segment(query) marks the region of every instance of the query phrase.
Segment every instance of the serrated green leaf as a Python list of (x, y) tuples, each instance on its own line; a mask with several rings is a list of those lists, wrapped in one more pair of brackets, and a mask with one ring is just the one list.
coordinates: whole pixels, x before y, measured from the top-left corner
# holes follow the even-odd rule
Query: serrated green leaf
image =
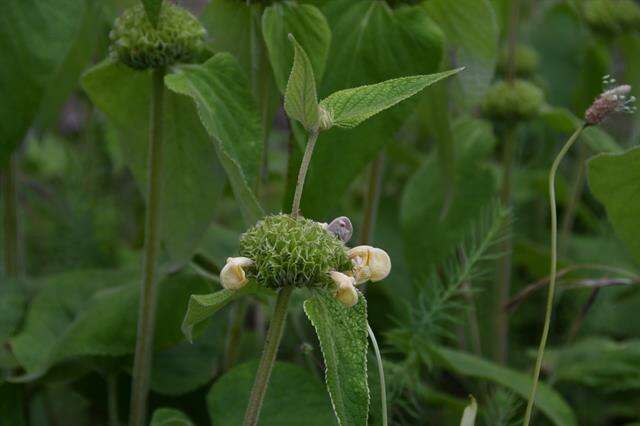
[(343, 90), (333, 93), (319, 103), (329, 114), (332, 124), (340, 127), (351, 128), (356, 126), (376, 114), (418, 93), (426, 87), (461, 71), (462, 67), (458, 69), (435, 74), (404, 77), (385, 81), (380, 83)]
[[(335, 423), (328, 396), (321, 383), (308, 372), (296, 365), (277, 361), (274, 366), (269, 385), (261, 411), (259, 425), (264, 426), (294, 426), (298, 425), (313, 426), (327, 426)], [(221, 377), (211, 388), (207, 396), (207, 403), (209, 414), (213, 424), (217, 426), (236, 426), (242, 424), (244, 413), (248, 404), (250, 392), (253, 384), (258, 361), (251, 361), (237, 366)]]
[[(163, 152), (163, 178), (161, 202), (161, 232), (165, 249), (178, 266), (190, 259), (205, 230), (212, 220), (225, 180), (224, 172), (216, 158), (216, 151), (199, 119), (196, 109), (188, 98), (168, 92), (165, 94)], [(95, 105), (104, 112), (118, 132), (120, 148), (143, 194), (147, 187), (148, 128), (151, 81), (151, 73), (138, 71), (106, 61), (89, 70), (82, 78), (82, 85)]]
[(87, 3), (79, 0), (3, 0), (0, 4), (0, 88), (0, 116), (5, 117), (0, 122), (0, 165), (5, 163), (11, 153), (20, 143), (25, 136), (37, 113), (43, 96), (61, 64), (64, 60), (79, 30)]
[(173, 408), (159, 408), (154, 411), (153, 416), (150, 423), (150, 426), (193, 426), (194, 424), (189, 418), (188, 416), (181, 411)]
[[(431, 347), (434, 363), (440, 367), (457, 374), (487, 380), (498, 384), (512, 390), (523, 398), (528, 397), (532, 381), (530, 375), (518, 372), (470, 354), (443, 347)], [(577, 423), (575, 415), (570, 407), (560, 394), (544, 383), (540, 383), (536, 399), (536, 405), (541, 412), (545, 414), (552, 423), (558, 426), (575, 426)]]
[(318, 104), (315, 80), (313, 68), (309, 59), (305, 51), (295, 39), (292, 35), (288, 35), (294, 47), (294, 60), (285, 91), (284, 107), (289, 117), (298, 121), (309, 131), (315, 129), (318, 123)]
[(181, 330), (189, 341), (193, 340), (192, 332), (195, 325), (210, 317), (227, 304), (237, 296), (237, 291), (223, 289), (214, 293), (203, 295), (192, 295), (190, 296), (186, 312), (182, 323)]
[(262, 17), (262, 32), (268, 50), (270, 62), (276, 82), (281, 92), (285, 92), (287, 81), (292, 67), (294, 54), (291, 49), (287, 34), (292, 34), (306, 52), (314, 52), (309, 59), (311, 63), (316, 82), (319, 83), (323, 75), (331, 41), (331, 30), (326, 19), (320, 10), (312, 5), (289, 2), (278, 2), (266, 8)]
[(166, 77), (165, 82), (172, 91), (191, 97), (197, 106), (200, 119), (215, 143), (219, 158), (226, 172), (247, 224), (252, 224), (263, 216), (263, 212), (252, 190), (258, 179), (263, 146), (260, 116), (250, 91), (248, 82), (237, 61), (230, 54), (219, 53), (201, 65), (185, 65), (178, 67), (176, 73)]
[(158, 21), (163, 1), (164, 0), (141, 0), (147, 15), (150, 21), (154, 27), (157, 26)]
[(640, 215), (640, 199), (638, 195), (640, 191), (640, 148), (634, 148), (620, 154), (600, 154), (590, 159), (588, 163), (588, 175), (589, 185), (594, 195), (605, 207), (607, 215), (620, 239), (626, 243), (636, 260), (640, 260), (640, 223), (638, 219)]
[(361, 294), (355, 307), (347, 308), (335, 299), (326, 294), (318, 294), (304, 302), (304, 311), (314, 326), (321, 346), (325, 363), (327, 388), (331, 397), (334, 410), (340, 424), (346, 426), (367, 424), (369, 404), (369, 392), (367, 378), (367, 310), (366, 301)]

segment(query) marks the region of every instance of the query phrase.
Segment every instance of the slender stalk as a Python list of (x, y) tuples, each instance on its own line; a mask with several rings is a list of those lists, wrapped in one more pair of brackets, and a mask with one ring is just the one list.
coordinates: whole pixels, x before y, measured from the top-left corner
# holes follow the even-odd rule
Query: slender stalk
[(372, 164), (371, 167), (368, 186), (367, 197), (365, 203), (365, 208), (360, 238), (360, 244), (366, 245), (372, 241), (373, 235), (373, 230), (376, 220), (377, 212), (379, 204), (384, 157), (384, 154), (379, 154)]
[(553, 306), (556, 280), (557, 264), (557, 212), (555, 194), (555, 179), (557, 171), (561, 161), (572, 146), (578, 139), (586, 125), (585, 123), (575, 131), (565, 144), (555, 159), (549, 172), (548, 185), (550, 207), (551, 221), (551, 243), (550, 278), (545, 316), (542, 334), (539, 345), (533, 377), (533, 382), (525, 414), (523, 425), (528, 426), (531, 420), (542, 364), (545, 349), (548, 337)]
[(160, 248), (160, 211), (163, 157), (162, 152), (163, 124), (164, 69), (153, 70), (148, 155), (148, 199), (145, 223), (145, 239), (143, 269), (143, 275), (140, 299), (137, 337), (132, 378), (130, 426), (141, 426), (145, 424), (146, 410), (152, 359), (153, 340), (155, 329), (155, 317), (157, 301), (157, 266)]
[(117, 382), (117, 373), (109, 373), (106, 378), (107, 384), (108, 411), (109, 426), (119, 426), (118, 405)]
[(314, 130), (309, 133), (308, 141), (299, 171), (292, 207), (292, 217), (299, 217), (300, 203), (303, 189), (308, 169), (316, 142), (319, 134), (317, 130)]
[[(495, 333), (495, 339), (494, 354), (497, 361), (503, 364), (507, 362), (508, 348), (509, 316), (507, 312), (501, 308), (508, 300), (510, 296), (512, 261), (512, 239), (507, 236), (502, 244), (501, 250), (503, 255), (498, 261), (498, 277), (496, 293), (497, 302), (494, 307)], [(501, 188), (501, 202), (504, 207), (510, 207), (512, 203), (512, 180), (514, 157), (515, 134), (516, 130), (515, 126), (510, 126), (506, 131), (503, 143), (503, 156), (502, 160), (503, 170), (503, 174)]]
[(223, 371), (228, 371), (235, 363), (237, 359), (239, 345), (242, 334), (246, 311), (247, 306), (246, 299), (241, 299), (233, 306), (230, 315), (230, 321), (229, 330), (226, 341), (225, 353)]
[(255, 378), (254, 384), (250, 396), (248, 406), (245, 413), (244, 426), (253, 426), (257, 424), (262, 404), (276, 357), (279, 345), (283, 334), (289, 300), (293, 290), (293, 286), (286, 286), (281, 289), (278, 294), (274, 311), (265, 342), (265, 345)]
[(381, 354), (374, 334), (369, 324), (367, 326), (368, 333), (372, 343), (374, 351), (377, 361), (380, 384), (381, 402), (382, 426), (388, 426), (387, 398), (386, 393), (386, 387), (383, 364)]
[(15, 154), (12, 154), (9, 159), (5, 170), (2, 177), (2, 188), (4, 207), (3, 229), (4, 231), (4, 264), (5, 272), (8, 277), (14, 278), (18, 276), (19, 272), (19, 250), (18, 215), (16, 165)]

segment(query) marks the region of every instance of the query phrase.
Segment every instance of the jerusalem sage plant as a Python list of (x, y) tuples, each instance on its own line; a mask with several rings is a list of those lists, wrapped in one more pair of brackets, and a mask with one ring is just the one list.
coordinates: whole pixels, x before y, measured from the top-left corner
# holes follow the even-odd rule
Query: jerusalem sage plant
[[(366, 301), (355, 285), (370, 281), (381, 281), (390, 273), (391, 261), (385, 250), (368, 246), (360, 246), (349, 249), (345, 244), (351, 235), (350, 222), (347, 218), (339, 218), (330, 224), (321, 224), (300, 215), (300, 204), (305, 180), (319, 133), (332, 127), (352, 128), (374, 115), (417, 93), (429, 85), (461, 71), (456, 70), (435, 74), (399, 78), (376, 84), (338, 91), (318, 102), (313, 71), (309, 57), (293, 36), (288, 35), (294, 47), (294, 61), (285, 92), (285, 109), (289, 117), (301, 123), (309, 137), (299, 171), (290, 214), (271, 215), (263, 218), (240, 237), (239, 257), (230, 257), (219, 275), (224, 290), (208, 295), (195, 295), (191, 297), (183, 325), (183, 331), (191, 339), (194, 327), (234, 298), (247, 292), (269, 289), (277, 291), (276, 303), (244, 419), (244, 425), (256, 425), (282, 335), (291, 293), (297, 288), (305, 288), (312, 295), (304, 303), (304, 310), (314, 326), (322, 348), (326, 369), (326, 381), (338, 423), (365, 425), (368, 417), (369, 401), (366, 360), (368, 331), (373, 335), (367, 322)], [(383, 417), (386, 424), (386, 412), (383, 401)]]

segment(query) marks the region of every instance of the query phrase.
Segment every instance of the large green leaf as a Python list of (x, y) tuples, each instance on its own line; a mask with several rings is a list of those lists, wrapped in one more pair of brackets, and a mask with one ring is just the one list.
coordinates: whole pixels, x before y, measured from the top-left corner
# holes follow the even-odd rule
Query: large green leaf
[(440, 161), (433, 155), (427, 160), (409, 181), (405, 187), (401, 205), (401, 222), (405, 243), (406, 258), (412, 271), (419, 276), (429, 274), (434, 266), (445, 260), (462, 241), (472, 223), (477, 220), (479, 212), (492, 201), (495, 195), (495, 179), (490, 171), (482, 162), (491, 152), (495, 142), (491, 125), (485, 121), (469, 119), (462, 119), (454, 124), (453, 135), (459, 157), (455, 167), (455, 190), (453, 198), (449, 201)]
[(605, 207), (608, 216), (618, 236), (625, 242), (636, 259), (640, 261), (640, 222), (638, 218), (640, 214), (640, 167), (640, 148), (633, 148), (621, 154), (599, 154), (588, 161), (588, 173), (589, 185), (594, 195)]
[(286, 1), (273, 4), (265, 9), (262, 18), (262, 30), (275, 79), (280, 91), (284, 93), (293, 62), (293, 54), (287, 34), (292, 34), (305, 51), (309, 53), (309, 58), (317, 84), (320, 82), (324, 71), (331, 40), (331, 31), (326, 19), (319, 9), (312, 5), (295, 3), (290, 1)]
[(304, 302), (304, 310), (315, 328), (321, 347), (325, 363), (327, 387), (331, 396), (334, 409), (341, 425), (367, 425), (369, 402), (369, 392), (367, 380), (367, 321), (366, 300), (360, 295), (358, 302), (354, 307), (347, 308), (335, 299), (324, 293), (320, 293)]
[(193, 338), (193, 330), (194, 326), (208, 318), (224, 307), (237, 296), (237, 291), (227, 289), (223, 289), (214, 293), (199, 295), (191, 295), (188, 304), (181, 328), (186, 337), (190, 342)]
[(316, 86), (313, 68), (308, 56), (302, 47), (291, 34), (289, 37), (294, 47), (294, 60), (286, 87), (285, 93), (284, 106), (289, 117), (298, 121), (309, 131), (317, 127), (319, 115), (318, 112), (318, 104)]
[(405, 77), (389, 80), (376, 84), (341, 90), (332, 94), (320, 102), (320, 106), (324, 108), (330, 117), (332, 124), (339, 127), (352, 128), (378, 113), (418, 93), (426, 87), (454, 74), (458, 73), (461, 69), (434, 74)]
[[(432, 348), (434, 363), (439, 366), (456, 374), (491, 381), (507, 388), (524, 398), (528, 397), (532, 383), (530, 375), (514, 371), (473, 355), (444, 347)], [(558, 426), (572, 426), (577, 425), (576, 416), (561, 395), (542, 382), (539, 386), (536, 401), (537, 408), (546, 415), (552, 423)]]
[[(215, 148), (200, 121), (195, 108), (188, 98), (167, 92), (165, 97), (164, 120), (164, 146), (163, 176), (160, 214), (164, 246), (174, 261), (179, 264), (189, 259), (214, 215), (216, 205), (224, 184), (224, 173), (216, 158)], [(127, 67), (106, 61), (93, 68), (83, 76), (82, 84), (94, 104), (103, 111), (118, 131), (120, 148), (141, 190), (146, 192), (147, 172), (148, 132), (151, 77), (149, 73), (131, 70)]]
[[(96, 272), (70, 274), (53, 279), (37, 295), (28, 313), (22, 332), (11, 340), (15, 356), (28, 374), (24, 379), (28, 380), (42, 375), (52, 366), (62, 361), (81, 356), (109, 355), (116, 356), (132, 353), (136, 342), (139, 294), (138, 273), (100, 271)], [(190, 294), (204, 291), (208, 286), (200, 277), (189, 275), (177, 275), (160, 282), (158, 292), (158, 316), (156, 325), (155, 346), (162, 349), (184, 340), (179, 326)]]
[[(321, 383), (310, 373), (295, 365), (281, 362), (275, 362), (265, 399), (262, 406), (260, 418), (260, 426), (296, 426), (302, 424), (312, 426), (325, 426), (335, 424), (329, 399)], [(254, 361), (239, 365), (220, 378), (212, 387), (207, 396), (207, 404), (212, 423), (218, 426), (235, 426), (242, 423), (258, 363)]]
[(36, 115), (45, 91), (56, 75), (56, 71), (65, 58), (81, 26), (87, 2), (78, 0), (3, 0), (0, 4), (0, 79), (0, 114), (3, 118), (0, 122), (0, 165), (5, 163), (9, 155), (22, 140)]
[(194, 424), (189, 418), (188, 416), (179, 410), (171, 408), (159, 408), (154, 411), (153, 416), (151, 420), (150, 426), (193, 426)]
[(438, 23), (445, 33), (447, 42), (456, 49), (458, 65), (467, 67), (467, 71), (460, 75), (465, 105), (473, 105), (480, 100), (492, 79), (498, 51), (498, 44), (499, 28), (493, 7), (489, 0), (431, 0), (423, 3), (423, 7), (427, 10), (430, 16)]
[[(403, 6), (393, 9), (385, 2), (364, 0), (355, 2), (350, 0), (334, 0), (316, 2), (327, 17), (333, 32), (332, 43), (322, 84), (319, 91), (322, 97), (343, 89), (361, 86), (410, 75), (421, 75), (438, 71), (442, 56), (443, 33), (421, 6)], [(308, 174), (301, 206), (304, 214), (328, 221), (340, 212), (340, 201), (345, 192), (357, 177), (378, 154), (386, 144), (393, 142), (395, 134), (409, 114), (412, 103), (411, 99), (383, 115), (377, 116), (351, 130), (335, 128), (320, 134)]]
[(224, 167), (247, 224), (253, 224), (263, 213), (252, 190), (257, 182), (262, 154), (262, 131), (259, 112), (252, 97), (247, 79), (236, 60), (229, 54), (216, 54), (202, 65), (185, 65), (178, 68), (176, 73), (166, 77), (166, 84), (172, 91), (191, 97), (197, 106), (201, 121), (214, 141), (220, 161)]

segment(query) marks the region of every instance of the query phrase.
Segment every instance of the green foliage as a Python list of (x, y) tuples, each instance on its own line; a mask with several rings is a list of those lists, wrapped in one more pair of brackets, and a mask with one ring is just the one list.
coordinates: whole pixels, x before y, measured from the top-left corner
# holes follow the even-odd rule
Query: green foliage
[[(493, 382), (510, 389), (523, 398), (527, 398), (531, 384), (531, 379), (528, 374), (520, 373), (467, 353), (442, 347), (435, 347), (431, 349), (434, 363), (439, 367), (460, 375)], [(544, 413), (553, 424), (559, 426), (568, 426), (577, 425), (575, 415), (568, 404), (560, 395), (545, 384), (540, 384), (536, 400), (537, 407)]]
[(3, 95), (0, 101), (0, 116), (5, 117), (0, 123), (0, 165), (4, 165), (12, 152), (22, 141), (37, 114), (43, 96), (52, 80), (56, 75), (56, 71), (63, 62), (82, 24), (83, 13), (89, 2), (74, 0), (53, 0), (44, 2), (37, 0), (8, 0), (0, 3), (0, 51), (2, 55), (0, 59), (0, 91)]
[[(145, 12), (149, 20), (153, 27), (157, 27), (162, 16), (161, 13), (164, 0), (141, 0)], [(168, 3), (167, 7), (171, 7), (172, 5)]]
[[(159, 12), (157, 20), (146, 6), (146, 11), (139, 5), (127, 10), (115, 21), (113, 29), (110, 34), (111, 43), (110, 54), (114, 61), (119, 61), (134, 69), (141, 70), (166, 67), (182, 62), (190, 62), (196, 57), (202, 48), (205, 30), (195, 17), (185, 9), (168, 3)], [(162, 2), (157, 2), (159, 9)]]
[(488, 91), (484, 100), (482, 107), (484, 115), (493, 120), (509, 123), (515, 123), (530, 120), (538, 115), (544, 103), (544, 94), (537, 86), (525, 80), (516, 80), (512, 82), (500, 81), (491, 86)]
[(289, 37), (294, 47), (294, 59), (290, 74), (285, 91), (284, 107), (289, 117), (300, 122), (307, 131), (315, 130), (318, 125), (319, 115), (317, 96), (314, 73), (311, 63), (305, 51), (291, 34)]
[(214, 293), (203, 295), (191, 295), (189, 301), (184, 319), (181, 328), (186, 337), (189, 341), (193, 341), (193, 329), (195, 325), (203, 321), (217, 312), (237, 296), (237, 292), (225, 288)]
[(182, 412), (176, 409), (168, 408), (159, 408), (154, 411), (153, 416), (151, 420), (150, 426), (193, 426), (194, 424), (189, 418), (189, 417)]
[(275, 289), (286, 286), (307, 287), (326, 287), (333, 284), (328, 274), (332, 270), (345, 272), (351, 270), (351, 262), (347, 257), (345, 244), (334, 235), (325, 230), (321, 224), (301, 217), (296, 218), (283, 214), (265, 217), (241, 236), (239, 254), (254, 261), (256, 265), (247, 271), (248, 277), (253, 278), (262, 286)]
[[(513, 62), (514, 72), (515, 76), (522, 78), (531, 77), (537, 70), (539, 62), (539, 56), (537, 51), (528, 45), (523, 44), (519, 44), (515, 47)], [(500, 54), (497, 66), (497, 72), (503, 76), (508, 75), (509, 63), (509, 51), (507, 47), (500, 52)]]
[(0, 381), (0, 418), (9, 425), (22, 426), (26, 424), (22, 410), (23, 402), (23, 388), (20, 386)]
[[(320, 382), (301, 367), (291, 364), (277, 361), (274, 366), (269, 388), (263, 404), (260, 424), (267, 426), (292, 426), (302, 424), (313, 426), (322, 426), (329, 425), (334, 423), (330, 402)], [(226, 426), (234, 426), (242, 423), (244, 412), (247, 405), (251, 388), (257, 367), (257, 362), (250, 362), (239, 365), (220, 378), (211, 388), (207, 396), (207, 404), (210, 417), (215, 425)]]
[(416, 94), (426, 87), (452, 75), (456, 74), (462, 69), (459, 69), (436, 74), (405, 77), (385, 81), (376, 84), (338, 91), (332, 94), (320, 102), (320, 107), (324, 109), (328, 116), (327, 121), (332, 125), (347, 128), (355, 127), (372, 116)]
[[(172, 91), (191, 97), (197, 106), (199, 115), (209, 135), (214, 141), (219, 160), (226, 172), (235, 195), (238, 199), (246, 223), (254, 223), (262, 214), (262, 210), (252, 190), (256, 182), (262, 156), (262, 130), (255, 102), (250, 93), (247, 80), (235, 59), (228, 54), (217, 54), (202, 65), (181, 66), (176, 73), (166, 77), (166, 84)], [(195, 183), (205, 185), (211, 181), (203, 180)], [(211, 161), (206, 156), (203, 160)]]
[(327, 387), (331, 396), (333, 407), (340, 424), (345, 425), (367, 425), (369, 405), (369, 392), (367, 380), (367, 307), (364, 297), (359, 297), (357, 305), (347, 309), (338, 301), (324, 293), (319, 293), (304, 302), (304, 309), (306, 314), (315, 328), (322, 350), (325, 366)]
[(640, 148), (634, 148), (620, 154), (601, 154), (596, 156), (589, 161), (589, 185), (596, 198), (605, 206), (608, 216), (620, 238), (625, 242), (636, 259), (640, 259), (640, 225), (636, 219), (640, 213), (640, 201), (637, 197), (640, 185), (640, 179), (638, 175), (640, 168)]
[(274, 76), (280, 92), (284, 93), (294, 60), (294, 55), (291, 49), (291, 44), (288, 38), (288, 34), (292, 34), (306, 52), (314, 53), (309, 58), (317, 84), (321, 81), (324, 71), (331, 41), (331, 30), (324, 15), (315, 6), (286, 1), (276, 3), (266, 8), (262, 16), (262, 30)]
[(640, 7), (633, 0), (590, 0), (584, 3), (584, 12), (585, 20), (593, 30), (607, 36), (614, 36), (628, 32), (636, 31), (640, 22)]

